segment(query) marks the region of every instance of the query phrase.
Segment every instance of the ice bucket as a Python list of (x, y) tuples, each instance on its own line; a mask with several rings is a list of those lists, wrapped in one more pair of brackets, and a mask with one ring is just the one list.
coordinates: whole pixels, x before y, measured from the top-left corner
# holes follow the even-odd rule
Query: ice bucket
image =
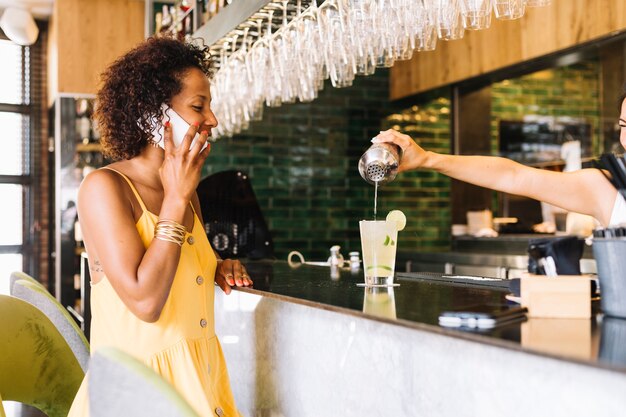
[(601, 308), (606, 315), (615, 317), (626, 318), (626, 238), (600, 238), (596, 237), (593, 241), (592, 249), (596, 261), (600, 288), (601, 300)]

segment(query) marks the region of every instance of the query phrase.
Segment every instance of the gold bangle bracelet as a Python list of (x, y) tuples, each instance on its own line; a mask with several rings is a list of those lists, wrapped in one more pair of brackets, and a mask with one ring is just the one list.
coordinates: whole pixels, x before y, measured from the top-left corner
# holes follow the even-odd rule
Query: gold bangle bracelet
[(155, 234), (163, 233), (164, 234), (179, 236), (185, 236), (186, 232), (183, 231), (170, 229), (166, 228), (159, 227), (155, 229)]
[(185, 227), (177, 222), (170, 220), (163, 219), (158, 221), (155, 227), (154, 235), (157, 239), (169, 242), (178, 244), (179, 246), (183, 245), (185, 238), (187, 232)]
[(174, 243), (181, 247), (183, 246), (184, 240), (178, 239), (163, 235), (156, 235), (155, 238), (163, 241)]
[(163, 219), (159, 219), (161, 220), (158, 220), (156, 226), (157, 228), (162, 227), (178, 230), (185, 232), (186, 232), (186, 228), (182, 225), (179, 223), (175, 221)]

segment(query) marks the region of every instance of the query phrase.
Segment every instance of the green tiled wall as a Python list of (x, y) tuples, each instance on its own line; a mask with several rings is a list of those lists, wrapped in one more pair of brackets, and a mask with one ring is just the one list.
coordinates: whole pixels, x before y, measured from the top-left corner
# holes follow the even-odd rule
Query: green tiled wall
[(537, 115), (558, 117), (562, 116), (586, 119), (592, 127), (592, 141), (594, 153), (601, 153), (600, 128), (600, 65), (598, 61), (587, 61), (567, 66), (541, 71), (514, 79), (506, 80), (492, 85), (492, 105), (491, 124), (492, 146), (495, 155), (498, 151), (498, 124), (500, 120), (520, 120), (526, 115)]
[[(600, 65), (598, 61), (591, 60), (572, 65), (544, 70), (514, 79), (507, 80), (492, 84), (491, 141), (493, 154), (497, 156), (499, 147), (498, 127), (500, 120), (522, 120), (525, 115), (538, 115), (543, 116), (584, 118), (592, 127), (592, 147), (594, 155), (600, 155), (602, 146), (600, 132)], [(494, 209), (498, 203), (498, 196), (494, 193)]]
[[(403, 234), (404, 247), (398, 249), (403, 250), (432, 251), (444, 251), (449, 249), (450, 241), (450, 178), (432, 171), (414, 171), (409, 173), (403, 173), (390, 185), (389, 208), (401, 208), (407, 215), (407, 227)], [(397, 111), (387, 116), (383, 123), (384, 129), (393, 128), (414, 138), (420, 146), (427, 150), (442, 153), (450, 153), (450, 100), (444, 90), (432, 92), (429, 96), (436, 97), (421, 104)]]
[[(370, 144), (370, 139), (378, 133), (384, 125), (388, 125), (387, 116), (393, 113), (388, 101), (388, 71), (378, 69), (375, 76), (357, 77), (352, 88), (336, 89), (326, 85), (319, 98), (312, 103), (287, 104), (277, 108), (265, 108), (263, 121), (252, 123), (249, 129), (231, 138), (222, 138), (213, 147), (204, 169), (206, 175), (228, 169), (237, 169), (248, 173), (261, 208), (272, 233), (277, 259), (285, 259), (290, 250), (301, 251), (306, 259), (321, 260), (328, 258), (330, 246), (339, 244), (344, 255), (353, 250), (360, 251), (359, 220), (373, 217), (374, 189), (360, 177), (357, 167), (358, 160)], [(379, 213), (386, 215), (390, 209), (402, 209), (408, 216), (407, 228), (399, 236), (399, 249), (447, 248), (448, 196), (448, 180), (432, 173), (424, 172), (400, 175), (393, 183), (379, 189)], [(400, 124), (414, 136), (422, 132), (429, 146), (449, 141), (443, 137), (441, 125), (443, 121), (433, 122), (406, 121)], [(448, 105), (434, 102), (433, 109)]]

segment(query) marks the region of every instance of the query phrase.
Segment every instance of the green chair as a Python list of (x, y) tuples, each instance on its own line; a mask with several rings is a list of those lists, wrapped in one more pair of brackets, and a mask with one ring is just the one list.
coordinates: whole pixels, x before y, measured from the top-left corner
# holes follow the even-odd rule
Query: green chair
[[(39, 409), (50, 417), (66, 417), (73, 400), (84, 377), (84, 373), (72, 350), (51, 321), (35, 306), (12, 296), (0, 295), (0, 398), (5, 401), (14, 401), (30, 405)], [(5, 413), (0, 402), (0, 416)]]
[(23, 280), (28, 281), (45, 289), (45, 287), (38, 281), (36, 279), (25, 273), (20, 271), (16, 271), (11, 273), (10, 278), (10, 287), (9, 287), (11, 292), (16, 281), (21, 280)]
[(99, 417), (140, 416), (161, 417), (200, 417), (180, 394), (168, 382), (146, 365), (123, 351), (112, 347), (104, 347), (95, 352), (91, 360), (88, 377), (90, 417)]
[[(64, 338), (74, 353), (84, 372), (87, 372), (90, 356), (90, 349), (89, 344), (82, 331), (68, 312), (44, 287), (29, 277), (29, 279), (18, 279), (13, 281), (13, 277), (16, 273), (10, 275), (13, 282), (11, 287), (11, 295), (28, 302), (36, 307), (44, 313), (56, 327)], [(25, 275), (22, 273), (17, 276)]]

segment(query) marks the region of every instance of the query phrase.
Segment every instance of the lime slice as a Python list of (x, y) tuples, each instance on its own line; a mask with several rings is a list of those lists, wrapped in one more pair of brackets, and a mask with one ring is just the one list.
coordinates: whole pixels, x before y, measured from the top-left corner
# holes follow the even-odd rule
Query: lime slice
[(390, 266), (384, 265), (371, 265), (373, 266), (369, 266), (365, 269), (368, 271), (370, 271), (373, 269), (382, 269), (388, 271), (393, 271), (393, 270)]
[(404, 213), (402, 211), (398, 210), (393, 210), (388, 213), (386, 220), (388, 222), (394, 222), (396, 225), (397, 230), (400, 231), (404, 229), (406, 225), (406, 217)]

